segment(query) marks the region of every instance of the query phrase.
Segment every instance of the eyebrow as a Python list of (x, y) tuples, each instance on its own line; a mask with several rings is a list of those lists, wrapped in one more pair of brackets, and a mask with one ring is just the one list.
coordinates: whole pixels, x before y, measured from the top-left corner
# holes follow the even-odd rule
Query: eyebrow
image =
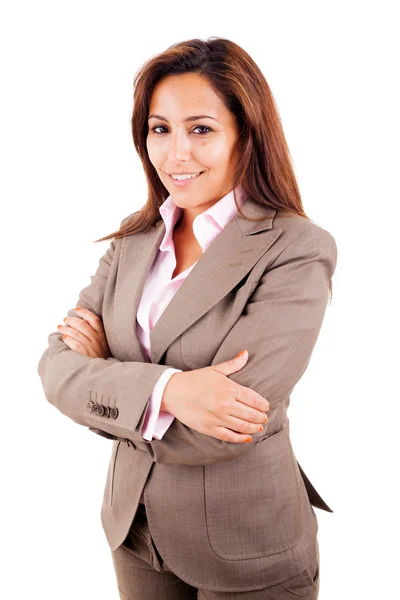
[[(207, 115), (194, 115), (188, 117), (183, 120), (183, 122), (186, 122), (193, 121), (205, 118), (214, 119), (212, 120), (218, 121), (215, 118)], [(155, 118), (164, 121), (168, 122), (168, 120), (164, 117), (160, 115), (156, 114), (153, 114), (148, 117), (148, 120), (152, 119), (150, 118)]]

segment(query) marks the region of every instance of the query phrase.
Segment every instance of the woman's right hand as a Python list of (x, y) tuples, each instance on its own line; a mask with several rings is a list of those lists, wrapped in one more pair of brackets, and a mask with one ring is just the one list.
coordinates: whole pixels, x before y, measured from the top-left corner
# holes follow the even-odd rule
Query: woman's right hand
[(249, 434), (260, 432), (260, 425), (267, 421), (266, 412), (270, 408), (267, 400), (250, 388), (239, 384), (231, 380), (227, 376), (239, 370), (247, 363), (248, 354), (246, 349), (243, 355), (216, 365), (194, 370), (178, 372), (172, 375), (164, 389), (161, 406), (161, 410), (166, 411), (178, 418), (184, 424), (204, 434), (229, 442), (242, 442), (251, 441)]

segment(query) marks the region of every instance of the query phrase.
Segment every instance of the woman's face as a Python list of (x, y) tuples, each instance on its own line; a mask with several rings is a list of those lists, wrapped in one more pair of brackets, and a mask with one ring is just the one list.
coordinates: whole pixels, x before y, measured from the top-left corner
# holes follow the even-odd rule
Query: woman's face
[[(196, 73), (187, 73), (176, 75), (168, 75), (156, 85), (150, 100), (148, 124), (147, 148), (150, 160), (176, 205), (188, 210), (193, 217), (202, 212), (219, 200), (232, 189), (236, 161), (233, 152), (233, 146), (238, 135), (237, 123), (233, 114), (225, 108), (222, 102), (209, 85), (206, 78)], [(199, 176), (181, 185), (170, 176), (176, 173), (193, 174), (202, 172)]]

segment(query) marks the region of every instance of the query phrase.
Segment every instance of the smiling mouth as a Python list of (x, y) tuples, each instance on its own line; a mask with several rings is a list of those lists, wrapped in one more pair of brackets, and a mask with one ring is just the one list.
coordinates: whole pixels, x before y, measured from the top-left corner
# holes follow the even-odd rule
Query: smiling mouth
[(182, 179), (175, 179), (172, 175), (168, 174), (168, 175), (175, 185), (179, 187), (185, 187), (189, 185), (200, 177), (205, 171), (201, 171), (194, 177), (190, 177)]
[[(201, 172), (193, 173), (189, 173), (175, 174), (171, 174), (167, 173), (172, 177), (173, 177), (177, 175), (189, 175), (191, 176), (195, 175), (197, 176), (203, 173), (205, 171), (199, 171)], [(192, 178), (194, 177), (190, 177)]]

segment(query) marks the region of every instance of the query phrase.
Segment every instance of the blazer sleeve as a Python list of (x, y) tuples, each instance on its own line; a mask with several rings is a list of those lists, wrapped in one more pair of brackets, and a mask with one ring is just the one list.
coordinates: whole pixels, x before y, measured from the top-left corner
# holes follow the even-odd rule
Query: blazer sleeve
[(286, 419), (286, 406), (293, 388), (302, 376), (308, 365), (322, 325), (328, 301), (328, 286), (336, 267), (337, 257), (337, 246), (332, 234), (314, 224), (295, 238), (264, 271), (241, 316), (230, 331), (217, 351), (212, 364), (217, 364), (230, 359), (237, 348), (247, 348), (249, 355), (246, 365), (237, 372), (228, 376), (231, 380), (255, 390), (269, 401), (268, 421), (263, 431), (252, 434), (252, 441), (248, 443), (237, 443), (225, 441), (201, 433), (187, 426), (175, 418), (161, 440), (135, 442), (136, 449), (148, 452), (155, 462), (165, 464), (201, 465), (234, 459), (250, 451), (253, 446), (282, 428)]
[[(62, 413), (81, 425), (86, 426), (92, 431), (109, 439), (142, 439), (141, 430), (149, 405), (149, 399), (158, 381), (164, 372), (174, 366), (139, 362), (124, 362), (112, 357), (106, 358), (90, 358), (71, 349), (63, 342), (61, 333), (57, 331), (48, 335), (48, 344), (39, 361), (37, 370), (40, 376), (46, 399)], [(95, 275), (91, 277), (91, 283), (80, 292), (77, 305), (87, 308), (101, 317), (105, 291), (117, 241), (112, 240), (106, 252), (100, 259)], [(67, 315), (78, 317), (72, 308)]]

